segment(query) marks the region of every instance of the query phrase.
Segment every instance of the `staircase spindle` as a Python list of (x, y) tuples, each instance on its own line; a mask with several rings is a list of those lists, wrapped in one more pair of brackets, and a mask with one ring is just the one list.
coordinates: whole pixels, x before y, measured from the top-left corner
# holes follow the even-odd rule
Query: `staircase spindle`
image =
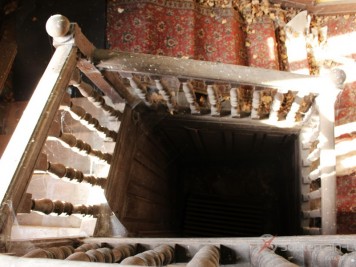
[(312, 258), (311, 266), (323, 266), (327, 267), (340, 266), (338, 263), (342, 255), (341, 251), (340, 250), (333, 246), (328, 246), (324, 247), (316, 246), (318, 247), (314, 248), (311, 254)]
[(101, 247), (101, 245), (96, 243), (85, 243), (81, 245), (74, 249), (76, 250), (73, 251), (78, 252), (85, 252), (92, 249), (96, 249)]
[(117, 132), (110, 130), (107, 128), (100, 125), (99, 121), (90, 114), (86, 112), (83, 108), (76, 105), (72, 103), (69, 96), (65, 94), (60, 105), (59, 109), (62, 110), (69, 112), (69, 113), (73, 119), (79, 121), (83, 126), (92, 131), (97, 131), (98, 135), (102, 138), (106, 138), (108, 142), (109, 141), (115, 141), (117, 136)]
[(219, 266), (220, 256), (220, 252), (218, 248), (212, 245), (209, 245), (202, 247), (193, 257), (188, 263), (186, 266), (189, 267), (217, 267)]
[(134, 90), (137, 95), (147, 106), (151, 106), (152, 105), (148, 93), (146, 86), (144, 86), (138, 78), (133, 76), (129, 76), (127, 77), (129, 81), (131, 86)]
[(277, 266), (290, 267), (294, 267), (299, 266), (291, 262), (286, 259), (275, 253), (271, 249), (262, 247), (261, 248), (257, 247), (256, 247), (252, 249), (251, 256), (251, 262), (252, 266), (257, 267), (273, 267)]
[(62, 246), (58, 247), (53, 247), (46, 250), (50, 251), (53, 254), (55, 259), (64, 259), (71, 255), (73, 252), (74, 254), (74, 248), (71, 246)]
[(317, 168), (310, 172), (308, 178), (309, 176), (309, 179), (313, 181), (319, 178), (321, 174), (321, 170), (319, 165)]
[(274, 121), (278, 121), (279, 119), (279, 111), (281, 107), (284, 98), (284, 94), (283, 91), (279, 90), (278, 90), (275, 95), (273, 99), (272, 106), (271, 104), (271, 109), (269, 117), (269, 120)]
[(173, 113), (175, 110), (176, 106), (176, 102), (173, 96), (173, 93), (166, 84), (162, 81), (158, 79), (154, 79), (156, 86), (160, 94), (166, 102), (168, 108), (171, 113)]
[(134, 255), (136, 251), (136, 247), (132, 245), (126, 244), (119, 244), (114, 246), (113, 246), (112, 250), (113, 258), (113, 262), (117, 263), (121, 261), (126, 258)]
[(67, 257), (65, 260), (73, 261), (77, 261), (90, 262), (95, 261), (95, 259), (91, 257), (87, 254), (84, 252), (74, 252), (74, 253)]
[(129, 265), (150, 266), (161, 266), (169, 264), (173, 260), (174, 256), (174, 252), (173, 248), (167, 245), (162, 245), (158, 247), (151, 250), (145, 251), (134, 256), (128, 257), (124, 259), (121, 263), (123, 265)]
[(319, 145), (313, 149), (307, 157), (307, 162), (311, 162), (310, 163), (319, 159), (320, 157), (320, 147)]
[(241, 117), (239, 105), (238, 96), (238, 88), (233, 87), (230, 91), (230, 97), (231, 113), (231, 117), (235, 118), (239, 118)]
[(290, 122), (295, 122), (296, 120), (296, 116), (298, 112), (299, 112), (304, 101), (305, 93), (303, 92), (298, 92), (294, 99), (294, 100), (288, 113), (286, 117), (286, 120)]
[(74, 248), (71, 246), (60, 246), (60, 247), (40, 248), (39, 248), (32, 250), (21, 257), (28, 258), (41, 258), (60, 259), (64, 259), (71, 255), (74, 251)]
[(302, 211), (303, 217), (304, 218), (306, 219), (311, 218), (316, 218), (321, 217), (321, 212), (320, 208), (318, 209), (310, 210)]
[(315, 190), (307, 194), (303, 194), (303, 201), (307, 201), (320, 198), (321, 196), (321, 191), (322, 190), (319, 189)]
[(59, 200), (51, 201), (53, 200), (42, 198), (44, 199), (32, 199), (32, 205), (31, 210), (40, 212), (44, 213), (48, 215), (52, 213), (56, 213), (59, 215), (63, 213), (67, 215), (75, 214), (90, 215), (96, 215), (97, 213), (98, 208), (96, 205), (92, 206), (80, 205), (73, 205), (72, 203)]
[(258, 112), (260, 104), (260, 91), (256, 90), (253, 91), (252, 104), (251, 115), (251, 119), (259, 119), (260, 117), (259, 113)]
[(52, 258), (52, 253), (46, 250), (41, 248), (37, 248), (37, 249), (32, 250), (24, 255), (23, 258)]
[(355, 266), (356, 252), (355, 250), (354, 252), (348, 253), (344, 253), (346, 254), (342, 255), (339, 261), (339, 265), (337, 266), (344, 267), (351, 267)]
[(73, 73), (71, 81), (71, 84), (77, 88), (84, 97), (85, 97), (97, 107), (102, 108), (105, 113), (111, 117), (116, 119), (119, 120), (122, 118), (122, 112), (121, 112), (106, 104), (106, 102), (104, 98), (97, 92), (94, 89), (91, 85), (83, 81), (81, 78), (79, 69), (76, 69)]
[(184, 82), (186, 81), (182, 82), (182, 88), (188, 103), (189, 103), (191, 112), (191, 114), (200, 114), (200, 108), (198, 103), (197, 102), (193, 87), (189, 82)]
[(63, 164), (55, 163), (48, 162), (48, 167), (47, 171), (50, 173), (55, 175), (59, 178), (63, 178), (64, 177), (69, 179), (70, 180), (75, 180), (80, 183), (85, 182), (90, 184), (94, 186), (95, 185), (105, 188), (106, 182), (106, 178), (96, 178), (98, 177), (84, 175), (83, 172), (77, 170), (73, 168), (67, 167), (66, 168)]
[(39, 171), (47, 172), (51, 174), (56, 176), (58, 178), (66, 178), (70, 180), (74, 180), (79, 183), (84, 182), (88, 183), (94, 186), (94, 185), (102, 187), (104, 190), (107, 180), (106, 178), (98, 178), (94, 176), (89, 175), (84, 175), (84, 173), (80, 171), (70, 167), (66, 167), (65, 165), (58, 163), (53, 163), (48, 161), (47, 159), (47, 155), (42, 153), (39, 157), (36, 163), (35, 169)]
[(210, 103), (211, 115), (212, 116), (220, 116), (221, 110), (221, 95), (220, 95), (218, 90), (215, 85), (211, 84), (208, 84), (207, 87), (208, 98)]
[(86, 112), (83, 108), (78, 106), (71, 103), (71, 104), (68, 110), (74, 119), (80, 121), (82, 125), (86, 127), (90, 130), (96, 130), (100, 133), (102, 137), (106, 138), (111, 141), (115, 141), (117, 137), (117, 133), (105, 127), (100, 125), (99, 121), (90, 114)]
[(64, 147), (69, 148), (73, 151), (79, 154), (84, 155), (88, 155), (98, 160), (106, 162), (110, 164), (112, 157), (112, 155), (108, 153), (104, 153), (99, 150), (93, 149), (89, 144), (84, 141), (80, 139), (78, 139), (73, 135), (69, 133), (64, 133), (61, 131), (61, 127), (59, 123), (55, 122), (54, 122), (49, 132), (48, 139), (52, 140), (58, 140)]

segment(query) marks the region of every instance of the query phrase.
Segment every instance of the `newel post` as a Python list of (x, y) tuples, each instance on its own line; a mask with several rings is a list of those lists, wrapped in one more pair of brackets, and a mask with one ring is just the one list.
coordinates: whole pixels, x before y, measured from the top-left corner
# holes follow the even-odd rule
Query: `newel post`
[(321, 92), (316, 101), (319, 109), (320, 127), (319, 141), (321, 150), (320, 149), (321, 189), (321, 197), (322, 235), (331, 235), (336, 234), (337, 230), (336, 213), (337, 215), (336, 198), (336, 159), (334, 134), (335, 120), (335, 103), (337, 96), (342, 88), (347, 75), (341, 69), (335, 69), (330, 74), (330, 80), (327, 80), (325, 84), (322, 85)]

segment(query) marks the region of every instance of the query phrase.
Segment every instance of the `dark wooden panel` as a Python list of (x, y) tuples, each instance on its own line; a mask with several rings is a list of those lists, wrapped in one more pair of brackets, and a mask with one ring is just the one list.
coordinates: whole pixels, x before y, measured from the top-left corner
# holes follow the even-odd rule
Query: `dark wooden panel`
[[(127, 194), (126, 201), (125, 199), (124, 214), (125, 218), (136, 219), (142, 222), (156, 222), (169, 221), (170, 211), (169, 207), (160, 205), (159, 203), (155, 203), (149, 200), (145, 199), (135, 195)], [(142, 220), (143, 217), (146, 220)]]
[(162, 194), (162, 192), (156, 189), (148, 187), (137, 182), (137, 180), (133, 179), (134, 180), (130, 181), (130, 185), (128, 189), (128, 193), (129, 193), (156, 203), (160, 203), (162, 206), (166, 206), (169, 199), (168, 197)]
[(172, 146), (174, 146), (180, 155), (185, 155), (190, 154), (196, 150), (196, 148), (190, 137), (189, 132), (189, 130), (182, 127), (168, 127), (166, 128), (162, 128), (162, 130), (165, 134)]
[(130, 107), (126, 106), (119, 132), (118, 144), (113, 156), (112, 165), (108, 178), (108, 183), (105, 192), (109, 205), (115, 214), (131, 234), (148, 233), (154, 232), (157, 236), (161, 232), (163, 233), (172, 232), (171, 221), (175, 221), (174, 212), (175, 197), (174, 186), (176, 180), (175, 173), (176, 167), (170, 165), (172, 161), (171, 156), (158, 140), (159, 132), (149, 128), (145, 123)]
[(158, 192), (164, 196), (169, 195), (169, 185), (168, 181), (165, 180), (170, 178), (166, 177), (163, 177), (154, 172), (151, 168), (147, 168), (146, 166), (141, 164), (134, 160), (133, 160), (131, 164), (132, 166), (130, 174), (130, 182), (133, 181), (137, 184), (149, 188)]
[(136, 142), (135, 138), (139, 133), (138, 128), (132, 124), (132, 110), (126, 107), (123, 118), (121, 123), (116, 147), (114, 152), (110, 170), (107, 180), (107, 185), (105, 191), (105, 195), (109, 204), (111, 208), (118, 218), (120, 218), (120, 214), (122, 213), (123, 205), (126, 196), (125, 191), (128, 185), (129, 181), (129, 175), (131, 167), (130, 163), (134, 155), (136, 147)]

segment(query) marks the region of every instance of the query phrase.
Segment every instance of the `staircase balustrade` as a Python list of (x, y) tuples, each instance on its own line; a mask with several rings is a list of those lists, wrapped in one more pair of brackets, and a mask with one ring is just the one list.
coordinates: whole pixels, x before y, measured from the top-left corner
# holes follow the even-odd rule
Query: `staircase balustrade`
[(99, 208), (99, 206), (93, 205), (95, 206), (79, 205), (73, 205), (72, 203), (59, 200), (41, 199), (32, 199), (32, 205), (31, 210), (41, 212), (48, 215), (52, 213), (56, 213), (59, 215), (63, 213), (67, 215), (76, 214), (80, 214), (84, 216), (89, 215), (94, 215), (98, 214)]
[(85, 97), (96, 106), (103, 109), (106, 114), (112, 118), (119, 120), (120, 120), (122, 116), (122, 112), (121, 112), (106, 104), (105, 99), (97, 92), (94, 89), (91, 85), (81, 80), (80, 73), (79, 69), (76, 69), (74, 72), (70, 83), (78, 89), (83, 96)]
[[(26, 191), (35, 168), (53, 174), (60, 178), (66, 177), (72, 180), (87, 182), (105, 187), (105, 179), (89, 175), (63, 164), (40, 159), (45, 140), (55, 138), (67, 146), (87, 156), (93, 156), (110, 164), (112, 155), (101, 152), (71, 133), (60, 130), (53, 123), (58, 111), (64, 110), (69, 112), (73, 118), (108, 141), (116, 142), (118, 133), (104, 126), (85, 109), (74, 104), (66, 95), (68, 85), (72, 84), (92, 103), (110, 117), (120, 120), (123, 113), (107, 104), (102, 95), (94, 90), (93, 86), (81, 80), (77, 67), (98, 86), (103, 93), (116, 103), (122, 99), (133, 108), (140, 112), (155, 107), (151, 92), (157, 90), (172, 115), (190, 116), (183, 111), (189, 107), (191, 114), (205, 116), (192, 84), (191, 80), (202, 80), (205, 86), (207, 99), (210, 105), (210, 115), (223, 117), (222, 96), (214, 83), (223, 82), (233, 85), (230, 93), (230, 119), (237, 123), (247, 123), (253, 125), (266, 125), (298, 133), (311, 121), (309, 113), (317, 109), (316, 121), (321, 124), (315, 132), (316, 124), (310, 126), (312, 134), (304, 138), (300, 137), (300, 152), (303, 153), (301, 178), (303, 203), (301, 212), (303, 216), (301, 227), (309, 233), (336, 234), (335, 166), (334, 133), (333, 129), (334, 113), (333, 107), (336, 94), (343, 84), (336, 83), (329, 77), (320, 77), (217, 63), (150, 55), (134, 54), (96, 49), (81, 32), (77, 24), (71, 23), (63, 16), (57, 15), (50, 18), (46, 26), (56, 50), (24, 113), (14, 134), (0, 162), (2, 173), (2, 185), (0, 192), (2, 207), (0, 218), (1, 252), (6, 252), (9, 240), (3, 240), (10, 236), (13, 215), (19, 211), (27, 196)], [(24, 258), (35, 257), (51, 258), (95, 262), (120, 262), (124, 264), (151, 264), (158, 266), (175, 262), (175, 246), (179, 241), (169, 243), (162, 241), (158, 245), (138, 254), (134, 247), (125, 245), (111, 246), (92, 245), (74, 249), (70, 247), (41, 248), (26, 254)], [(99, 209), (96, 205), (75, 205), (70, 202), (45, 198), (32, 200), (32, 210), (44, 213), (96, 215)], [(219, 266), (221, 245), (229, 242), (220, 240), (202, 247), (191, 259), (187, 266)], [(268, 248), (262, 250), (259, 246), (246, 253), (252, 257), (245, 259), (255, 266), (270, 266), (277, 264), (285, 266), (297, 266)], [(284, 91), (289, 91), (296, 97), (285, 115), (287, 124), (277, 119), (283, 111)], [(179, 84), (179, 93), (175, 96), (171, 90), (161, 79), (167, 77), (176, 79)], [(313, 137), (317, 137), (319, 142), (318, 151), (303, 152), (305, 146), (313, 142)], [(338, 254), (340, 262), (349, 262), (353, 254)], [(310, 191), (313, 182), (320, 178), (321, 187)], [(320, 199), (320, 207), (313, 208), (309, 202)], [(312, 225), (311, 219), (321, 218), (321, 225)], [(311, 165), (318, 160), (320, 164), (312, 171), (306, 165)], [(246, 245), (250, 247), (252, 241), (244, 241), (242, 252), (246, 252)], [(137, 75), (148, 78), (149, 85), (140, 81)], [(13, 210), (4, 212), (10, 202)], [(183, 93), (186, 101), (177, 101)], [(318, 263), (323, 249), (315, 258)], [(254, 89), (247, 89), (245, 95), (243, 85)], [(242, 118), (241, 114), (246, 114), (248, 118)], [(314, 97), (317, 103), (314, 108)], [(183, 243), (190, 244), (187, 239)], [(143, 109), (142, 102), (147, 106)], [(267, 122), (269, 117), (273, 122)], [(199, 244), (205, 243), (200, 239)]]
[(89, 129), (89, 130), (98, 132), (99, 136), (102, 136), (102, 138), (106, 138), (109, 141), (115, 141), (117, 136), (117, 132), (108, 129), (108, 128), (101, 125), (100, 124), (99, 120), (94, 117), (89, 113), (85, 111), (85, 109), (72, 103), (72, 102), (63, 101), (61, 107), (61, 109), (65, 110), (69, 112), (73, 119), (78, 120), (81, 124)]
[(61, 129), (61, 125), (57, 122), (53, 122), (52, 126), (50, 129), (48, 136), (48, 140), (58, 140), (64, 147), (68, 147), (69, 148), (73, 151), (78, 153), (82, 155), (86, 155), (91, 156), (97, 160), (100, 161), (110, 164), (112, 158), (112, 154), (108, 153), (105, 153), (99, 150), (91, 148), (90, 144), (89, 144), (82, 140), (75, 137), (75, 135), (68, 133), (64, 133)]

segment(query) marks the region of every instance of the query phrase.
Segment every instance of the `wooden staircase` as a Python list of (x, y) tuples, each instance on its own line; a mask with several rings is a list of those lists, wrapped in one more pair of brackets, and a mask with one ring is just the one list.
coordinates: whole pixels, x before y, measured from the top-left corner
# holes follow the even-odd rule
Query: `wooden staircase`
[[(85, 37), (75, 23), (71, 23), (63, 16), (55, 15), (49, 19), (46, 27), (53, 40), (56, 51), (24, 113), (1, 159), (0, 165), (4, 186), (0, 191), (2, 200), (0, 233), (2, 238), (0, 259), (9, 264), (16, 262), (20, 266), (27, 264), (73, 266), (71, 260), (91, 262), (121, 263), (121, 265), (168, 266), (182, 265), (193, 266), (271, 266), (277, 263), (283, 266), (322, 266), (335, 261), (341, 266), (349, 266), (354, 258), (353, 238), (349, 236), (291, 237), (231, 238), (168, 239), (163, 237), (165, 231), (157, 231), (158, 239), (126, 238), (101, 238), (127, 235), (127, 230), (116, 218), (123, 219), (119, 200), (115, 193), (125, 191), (129, 183), (120, 178), (122, 188), (116, 187), (119, 177), (129, 176), (131, 167), (125, 156), (159, 165), (162, 159), (153, 153), (145, 157), (138, 154), (142, 147), (137, 147), (135, 138), (128, 133), (129, 128), (145, 135), (166, 118), (175, 122), (196, 121), (234, 127), (239, 131), (262, 131), (280, 136), (288, 134), (299, 136), (296, 164), (300, 164), (300, 193), (302, 197), (300, 228), (308, 234), (335, 235), (335, 160), (333, 128), (333, 109), (329, 108), (342, 84), (333, 82), (340, 72), (333, 73), (331, 78), (305, 75), (217, 63), (148, 55), (124, 53), (96, 49)], [(151, 203), (140, 206), (133, 201), (129, 207), (135, 216), (134, 224), (141, 220), (140, 215), (155, 212), (157, 218), (166, 216)], [(148, 196), (144, 201), (151, 201), (163, 185), (154, 183), (153, 178), (146, 181)], [(84, 98), (70, 98), (67, 94), (68, 88), (80, 90)], [(331, 252), (327, 246), (335, 243), (339, 245)], [(125, 144), (131, 151), (120, 153)], [(193, 139), (199, 142), (199, 129)], [(143, 211), (138, 207), (151, 207)], [(150, 143), (142, 142), (143, 148)], [(28, 258), (47, 258), (42, 260)]]

